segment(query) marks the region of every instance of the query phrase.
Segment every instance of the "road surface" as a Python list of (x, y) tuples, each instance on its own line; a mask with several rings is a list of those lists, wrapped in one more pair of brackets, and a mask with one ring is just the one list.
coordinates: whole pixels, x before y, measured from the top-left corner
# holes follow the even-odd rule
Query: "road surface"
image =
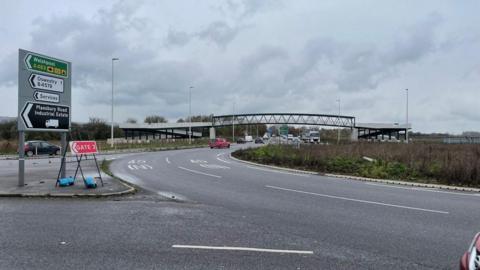
[[(312, 269), (358, 268), (371, 269), (392, 269), (455, 268), (471, 237), (479, 230), (480, 198), (478, 194), (459, 193), (428, 189), (393, 186), (273, 170), (237, 162), (229, 158), (229, 150), (196, 149), (183, 151), (143, 154), (116, 161), (111, 169), (118, 175), (149, 190), (168, 196), (172, 196), (197, 205), (214, 216), (209, 225), (197, 225), (188, 229), (195, 232), (195, 237), (178, 239), (170, 243), (165, 243), (165, 247), (177, 245), (204, 246), (203, 254), (213, 256), (241, 257), (261, 256), (253, 251), (225, 251), (207, 248), (216, 246), (259, 248), (280, 250), (311, 251), (309, 255), (290, 255), (286, 264), (280, 262), (285, 255), (271, 255), (272, 265), (286, 265)], [(200, 252), (193, 248), (181, 251), (192, 256)], [(212, 268), (218, 266), (212, 261)], [(220, 224), (228, 220), (224, 227)]]
[[(460, 257), (467, 247), (475, 232), (479, 231), (480, 195), (395, 186), (278, 171), (249, 165), (231, 160), (227, 149), (193, 149), (118, 156), (113, 162), (111, 169), (114, 173), (144, 189), (135, 196), (99, 200), (31, 199), (0, 199), (0, 269), (429, 269), (456, 269)], [(42, 170), (42, 163), (35, 169)]]

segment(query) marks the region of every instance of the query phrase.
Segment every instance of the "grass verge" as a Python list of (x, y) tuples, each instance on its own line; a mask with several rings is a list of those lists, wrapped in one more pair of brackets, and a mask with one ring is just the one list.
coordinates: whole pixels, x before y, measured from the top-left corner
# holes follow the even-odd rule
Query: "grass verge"
[(239, 150), (232, 153), (234, 157), (245, 160), (264, 164), (304, 170), (314, 171), (322, 173), (334, 173), (380, 179), (387, 179), (436, 184), (451, 185), (469, 187), (480, 187), (480, 146), (476, 145), (413, 144), (383, 144), (360, 143), (356, 144), (336, 145), (304, 145), (298, 149), (287, 145), (269, 145), (264, 147)]

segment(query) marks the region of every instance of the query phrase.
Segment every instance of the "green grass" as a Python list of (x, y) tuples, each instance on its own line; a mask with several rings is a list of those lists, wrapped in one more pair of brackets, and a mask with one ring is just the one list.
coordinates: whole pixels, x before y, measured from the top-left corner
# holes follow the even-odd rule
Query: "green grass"
[[(305, 145), (299, 149), (284, 145), (270, 145), (259, 148), (253, 148), (235, 151), (232, 155), (240, 159), (271, 165), (314, 171), (322, 173), (335, 173), (381, 179), (388, 179), (462, 186), (480, 187), (480, 146), (470, 145), (418, 144), (359, 144), (330, 145), (326, 146), (316, 145)], [(375, 160), (369, 161), (362, 157), (367, 156)]]

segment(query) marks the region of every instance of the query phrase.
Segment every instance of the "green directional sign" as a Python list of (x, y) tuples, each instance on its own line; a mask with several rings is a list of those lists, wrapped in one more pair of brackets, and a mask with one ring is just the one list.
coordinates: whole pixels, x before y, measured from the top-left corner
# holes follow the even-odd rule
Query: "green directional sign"
[(288, 126), (286, 125), (282, 125), (280, 128), (280, 135), (288, 135)]
[(25, 58), (25, 63), (28, 70), (36, 71), (54, 75), (63, 77), (68, 78), (68, 62), (61, 61), (51, 58), (30, 53), (29, 52)]

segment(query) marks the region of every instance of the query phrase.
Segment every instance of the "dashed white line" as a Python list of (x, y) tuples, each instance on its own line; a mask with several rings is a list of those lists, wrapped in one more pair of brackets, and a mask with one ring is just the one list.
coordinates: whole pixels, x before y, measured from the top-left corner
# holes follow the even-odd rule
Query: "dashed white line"
[(277, 170), (265, 169), (253, 166), (245, 166), (252, 169), (254, 169), (264, 171), (278, 173), (291, 175), (303, 177), (310, 177), (310, 175), (304, 174), (299, 174), (286, 172)]
[(363, 200), (344, 197), (317, 193), (310, 192), (280, 187), (267, 185), (264, 187), (280, 190), (293, 192), (311, 195), (329, 198), (335, 199), (339, 199), (349, 201), (362, 203), (378, 205), (390, 207), (400, 208), (419, 211), (429, 212), (443, 214), (449, 214), (449, 212), (437, 210), (413, 207), (408, 206), (391, 204), (379, 202)]
[(274, 253), (279, 253), (300, 254), (307, 254), (312, 255), (314, 251), (300, 250), (291, 250), (269, 249), (260, 248), (238, 247), (216, 246), (211, 246), (189, 245), (172, 245), (172, 248), (194, 249), (218, 250), (237, 251), (263, 252)]
[(415, 187), (405, 187), (389, 185), (372, 183), (367, 183), (367, 182), (363, 184), (369, 185), (382, 187), (389, 188), (393, 188), (409, 190), (422, 191), (429, 192), (442, 193), (456, 195), (467, 196), (471, 196), (480, 197), (480, 194), (464, 193), (458, 192), (444, 191), (432, 189)]
[(199, 174), (208, 176), (218, 178), (222, 178), (221, 176), (210, 174), (199, 171), (194, 170), (179, 166), (178, 167), (178, 168), (183, 170)]
[(172, 164), (171, 163), (168, 157), (165, 158), (165, 159), (168, 164)]

